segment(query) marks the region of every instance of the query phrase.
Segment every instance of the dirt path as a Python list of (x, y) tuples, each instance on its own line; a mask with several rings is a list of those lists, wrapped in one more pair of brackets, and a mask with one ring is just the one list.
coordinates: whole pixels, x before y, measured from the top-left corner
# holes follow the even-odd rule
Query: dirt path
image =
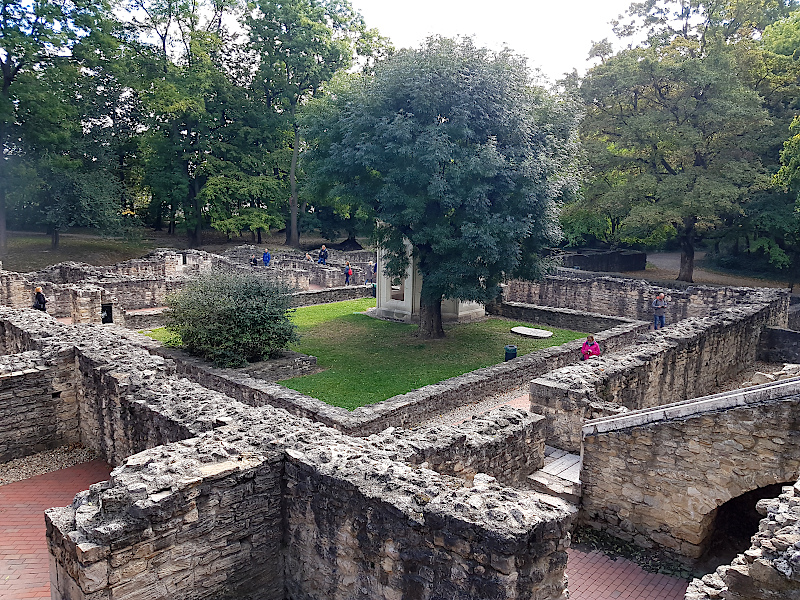
[[(646, 271), (625, 272), (626, 276), (637, 278), (664, 282), (676, 279), (679, 272), (680, 262), (680, 252), (656, 253), (648, 254), (647, 259), (648, 265)], [(749, 277), (722, 273), (696, 267), (694, 271), (694, 283), (737, 286), (787, 288), (787, 284), (782, 281)], [(697, 252), (695, 256), (696, 265), (705, 258), (705, 252)]]

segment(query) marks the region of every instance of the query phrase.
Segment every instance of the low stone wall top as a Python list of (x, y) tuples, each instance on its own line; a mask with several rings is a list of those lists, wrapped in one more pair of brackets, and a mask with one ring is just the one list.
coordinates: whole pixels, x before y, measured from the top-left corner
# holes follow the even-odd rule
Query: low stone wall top
[(487, 313), (499, 315), (511, 319), (589, 333), (594, 333), (628, 323), (632, 323), (636, 320), (619, 317), (611, 317), (597, 313), (592, 313), (569, 309), (538, 306), (516, 302), (504, 302), (500, 303), (492, 303), (486, 307)]

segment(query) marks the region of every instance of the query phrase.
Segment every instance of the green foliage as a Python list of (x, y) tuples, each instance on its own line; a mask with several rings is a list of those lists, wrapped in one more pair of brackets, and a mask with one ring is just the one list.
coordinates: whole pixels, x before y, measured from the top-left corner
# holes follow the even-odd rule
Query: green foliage
[(484, 322), (447, 326), (447, 339), (430, 341), (420, 339), (416, 334), (416, 326), (382, 321), (354, 313), (375, 305), (373, 299), (298, 308), (293, 319), (298, 324), (301, 340), (293, 349), (316, 356), (323, 372), (282, 381), (281, 384), (319, 399), (329, 404), (350, 409), (373, 403), (483, 367), (490, 366), (504, 360), (504, 345), (517, 344), (519, 355), (580, 338), (586, 334), (553, 328), (554, 336), (543, 340), (534, 340), (509, 333), (515, 325), (530, 325), (499, 319), (489, 319)]
[[(791, 8), (780, 2), (700, 3), (694, 5), (666, 0), (631, 5), (629, 24), (617, 24), (619, 32), (629, 34), (643, 30), (649, 35), (645, 44), (620, 51), (591, 70), (580, 88), (589, 110), (581, 131), (592, 171), (575, 212), (583, 210), (605, 218), (610, 225), (603, 240), (613, 245), (626, 240), (647, 243), (662, 241), (671, 234), (679, 239), (683, 255), (680, 279), (691, 280), (695, 243), (743, 218), (753, 197), (770, 187), (770, 176), (764, 158), (771, 123), (760, 92), (767, 86), (764, 70), (768, 58), (756, 42), (759, 33)], [(774, 78), (770, 85), (785, 85)]]
[(408, 264), (405, 245), (408, 240), (423, 281), (421, 305), (437, 312), (442, 297), (486, 302), (496, 297), (499, 282), (508, 275), (534, 276), (541, 273), (536, 251), (558, 239), (555, 205), (558, 196), (577, 183), (568, 170), (576, 153), (575, 127), (581, 111), (566, 97), (555, 96), (532, 84), (524, 59), (506, 50), (496, 54), (474, 46), (471, 40), (431, 39), (419, 50), (403, 50), (376, 66), (374, 75), (343, 77), (330, 87), (329, 94), (310, 106), (304, 121), (311, 149), (307, 170), (320, 180), (318, 187), (330, 198), (353, 199), (369, 209), (384, 226), (377, 232), (387, 260), (387, 275), (399, 276)]
[(212, 361), (219, 366), (234, 367), (250, 362), (278, 356), (287, 344), (297, 339), (295, 327), (290, 320), (290, 294), (286, 287), (267, 278), (249, 273), (220, 271), (199, 276), (176, 294), (167, 298), (169, 309), (167, 327), (179, 336), (188, 351)]

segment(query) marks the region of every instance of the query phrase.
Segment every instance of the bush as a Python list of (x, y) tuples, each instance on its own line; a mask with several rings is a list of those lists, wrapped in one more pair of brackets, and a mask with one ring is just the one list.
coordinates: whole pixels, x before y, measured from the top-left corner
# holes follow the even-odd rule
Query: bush
[(180, 336), (184, 348), (191, 353), (213, 361), (217, 366), (236, 367), (252, 362), (279, 356), (289, 343), (297, 340), (296, 326), (290, 321), (290, 289), (284, 285), (253, 273), (216, 271), (197, 277), (179, 292), (166, 298), (169, 309), (166, 326)]

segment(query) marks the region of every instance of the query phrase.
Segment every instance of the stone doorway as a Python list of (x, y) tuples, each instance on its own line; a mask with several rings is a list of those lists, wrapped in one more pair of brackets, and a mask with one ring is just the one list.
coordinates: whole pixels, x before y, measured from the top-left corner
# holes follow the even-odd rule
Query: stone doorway
[(711, 573), (720, 565), (729, 564), (736, 556), (749, 548), (751, 544), (751, 537), (758, 531), (759, 523), (763, 517), (756, 511), (756, 503), (762, 499), (777, 498), (781, 493), (781, 487), (794, 484), (793, 482), (773, 484), (747, 492), (724, 503), (714, 511), (713, 520), (707, 540), (707, 548), (703, 555), (696, 562), (696, 572)]

